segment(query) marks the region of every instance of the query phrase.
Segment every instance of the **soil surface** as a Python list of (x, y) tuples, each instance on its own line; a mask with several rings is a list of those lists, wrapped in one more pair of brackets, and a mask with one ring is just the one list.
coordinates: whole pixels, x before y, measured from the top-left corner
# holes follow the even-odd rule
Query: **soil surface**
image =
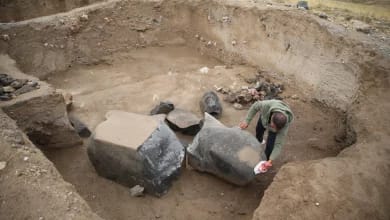
[[(72, 183), (80, 194), (97, 214), (106, 219), (251, 219), (254, 210), (258, 207), (264, 191), (272, 181), (273, 177), (280, 167), (287, 162), (316, 159), (335, 155), (341, 150), (334, 138), (342, 127), (336, 123), (340, 117), (336, 112), (313, 103), (309, 99), (295, 90), (293, 85), (285, 85), (286, 89), (282, 95), (286, 96), (297, 95), (298, 99), (285, 98), (285, 102), (289, 103), (295, 115), (295, 120), (290, 129), (287, 143), (284, 148), (282, 155), (269, 173), (257, 177), (253, 183), (244, 187), (237, 187), (208, 174), (200, 173), (188, 167), (183, 169), (180, 177), (165, 196), (158, 198), (147, 195), (141, 198), (131, 197), (129, 189), (97, 175), (86, 154), (86, 146), (89, 140), (85, 139), (85, 145), (67, 149), (45, 151), (46, 155), (55, 165), (66, 181)], [(199, 101), (205, 91), (214, 90), (214, 85), (237, 89), (248, 85), (244, 79), (255, 77), (256, 69), (245, 66), (235, 66), (226, 69), (219, 61), (200, 55), (197, 51), (184, 47), (160, 47), (135, 50), (129, 53), (115, 54), (111, 59), (111, 64), (103, 64), (91, 66), (78, 66), (64, 73), (51, 76), (47, 81), (55, 87), (63, 89), (73, 94), (74, 103), (71, 113), (76, 115), (93, 130), (97, 124), (103, 121), (105, 113), (110, 110), (119, 110), (147, 114), (160, 101), (170, 100), (176, 107), (189, 110), (201, 117)], [(221, 121), (228, 126), (237, 126), (239, 122), (245, 118), (246, 110), (235, 110), (230, 103), (223, 102), (223, 110)], [(253, 135), (257, 118), (255, 118), (248, 129)], [(178, 134), (185, 142), (190, 142), (192, 137)], [(198, 70), (206, 66), (210, 69), (208, 73), (202, 73)]]
[[(0, 189), (0, 206), (0, 219), (55, 219), (98, 219), (94, 213), (105, 219), (333, 219), (390, 219), (390, 191), (387, 185), (390, 179), (390, 135), (389, 122), (390, 54), (389, 20), (384, 17), (360, 15), (341, 7), (333, 11), (332, 3), (339, 5), (337, 1), (307, 11), (298, 9), (282, 0), (273, 1), (197, 0), (135, 1), (107, 0), (93, 6), (64, 13), (10, 24), (0, 24), (0, 52), (9, 55), (25, 73), (44, 78), (56, 88), (63, 89), (73, 94), (74, 101), (71, 113), (81, 119), (93, 131), (110, 109), (146, 114), (161, 101), (172, 101), (176, 107), (191, 111), (202, 118), (198, 102), (204, 93), (219, 87), (235, 90), (248, 85), (244, 80), (253, 78), (258, 71), (254, 66), (266, 69), (264, 76), (273, 82), (283, 81), (285, 89), (281, 95), (290, 106), (295, 116), (281, 155), (268, 173), (259, 175), (254, 182), (244, 187), (237, 187), (209, 174), (200, 173), (184, 165), (181, 175), (164, 197), (158, 198), (147, 195), (138, 198), (130, 197), (130, 189), (98, 176), (88, 158), (86, 150), (89, 140), (83, 139), (84, 145), (63, 149), (44, 150), (44, 154), (54, 163), (52, 165), (28, 140), (23, 148), (14, 148), (10, 142), (2, 141), (15, 134), (18, 128), (5, 114), (0, 112), (0, 165), (5, 167), (0, 169)], [(25, 5), (32, 14), (24, 17), (13, 11), (0, 17), (4, 21), (20, 20), (67, 10), (96, 1), (68, 0), (70, 7), (51, 8), (39, 15), (42, 8)], [(246, 110), (237, 110), (229, 103), (223, 102), (221, 122), (228, 126), (236, 126), (245, 118)], [(345, 112), (341, 114), (321, 104), (318, 100), (337, 108), (342, 105)], [(183, 142), (190, 143), (193, 137), (177, 134)], [(257, 118), (247, 128), (253, 135)], [(349, 140), (351, 132), (357, 135), (357, 143)], [(199, 71), (203, 67), (209, 67), (207, 74)], [(387, 3), (382, 8), (388, 18)], [(3, 5), (12, 1), (3, 1), (0, 5), (0, 15)], [(340, 137), (349, 143), (337, 143)], [(367, 24), (354, 22), (355, 18)], [(375, 11), (370, 6), (368, 14)], [(54, 5), (64, 1), (52, 1)]]

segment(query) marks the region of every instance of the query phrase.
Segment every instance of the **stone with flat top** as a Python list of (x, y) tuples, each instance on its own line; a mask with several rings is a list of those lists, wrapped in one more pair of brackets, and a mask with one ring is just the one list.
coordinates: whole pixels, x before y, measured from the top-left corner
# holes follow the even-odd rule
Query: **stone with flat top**
[(160, 119), (156, 117), (120, 111), (111, 111), (106, 114), (106, 120), (97, 126), (94, 132), (92, 140), (88, 147), (88, 154), (91, 161), (99, 175), (118, 182), (126, 186), (131, 187), (138, 184), (144, 187), (146, 192), (157, 196), (165, 194), (170, 186), (173, 179), (177, 177), (180, 171), (181, 164), (184, 158), (184, 148), (177, 138), (173, 131)]

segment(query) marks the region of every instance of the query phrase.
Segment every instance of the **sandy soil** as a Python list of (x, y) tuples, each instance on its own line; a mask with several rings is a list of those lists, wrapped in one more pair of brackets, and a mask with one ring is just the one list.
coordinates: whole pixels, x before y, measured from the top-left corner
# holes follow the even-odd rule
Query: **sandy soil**
[[(0, 24), (0, 52), (8, 55), (17, 61), (18, 67), (27, 73), (41, 78), (51, 75), (47, 81), (57, 88), (65, 89), (74, 95), (74, 107), (71, 113), (76, 115), (93, 130), (103, 119), (106, 112), (113, 109), (146, 114), (160, 101), (170, 100), (178, 107), (189, 110), (201, 117), (198, 104), (200, 97), (215, 85), (234, 89), (247, 85), (243, 79), (253, 77), (257, 70), (249, 65), (267, 69), (270, 81), (283, 80), (286, 90), (283, 94), (296, 116), (289, 133), (287, 143), (280, 158), (269, 173), (257, 177), (255, 181), (246, 187), (236, 187), (210, 175), (183, 168), (183, 173), (163, 198), (150, 197), (132, 198), (127, 188), (98, 176), (89, 161), (86, 152), (87, 138), (83, 145), (61, 150), (45, 150), (45, 154), (54, 164), (65, 180), (72, 184), (80, 195), (97, 214), (106, 219), (253, 219), (277, 219), (389, 219), (390, 196), (387, 184), (390, 180), (389, 117), (389, 47), (388, 23), (380, 21), (371, 34), (358, 32), (350, 26), (349, 12), (345, 17), (342, 10), (327, 12), (330, 18), (326, 20), (308, 12), (281, 4), (262, 1), (219, 0), (131, 1), (110, 0), (87, 8), (11, 24)], [(85, 213), (85, 220), (94, 215), (74, 190), (65, 183), (49, 161), (39, 151), (26, 164), (23, 157), (30, 149), (19, 151), (0, 141), (1, 160), (11, 161), (4, 170), (0, 170), (0, 185), (8, 190), (0, 191), (0, 218), (11, 219), (40, 218), (44, 214), (66, 218), (78, 213)], [(354, 128), (358, 137), (357, 143), (338, 154), (344, 145), (334, 141), (334, 135), (342, 136), (346, 123)], [(223, 103), (224, 110), (221, 121), (229, 126), (235, 126), (245, 117), (246, 111), (234, 110), (230, 104)], [(39, 165), (51, 171), (48, 176), (25, 175), (20, 178), (14, 172), (23, 169), (28, 172), (30, 168), (39, 169)], [(344, 109), (347, 116), (341, 115), (313, 100), (320, 100), (329, 105)], [(200, 74), (199, 69), (205, 66), (211, 68), (207, 74)], [(177, 134), (185, 142), (191, 142), (191, 137)], [(80, 18), (85, 12), (90, 18), (86, 21)], [(56, 189), (41, 188), (56, 183)], [(254, 134), (255, 122), (248, 129)], [(287, 98), (296, 94), (298, 99)], [(69, 204), (74, 211), (66, 210)], [(229, 68), (225, 68), (222, 63), (229, 64)], [(75, 197), (79, 203), (72, 203)], [(65, 196), (71, 191), (73, 196)], [(183, 47), (169, 45), (188, 45)]]
[[(66, 181), (72, 183), (80, 194), (97, 214), (106, 219), (186, 219), (251, 219), (253, 211), (258, 207), (264, 191), (281, 165), (287, 162), (322, 158), (336, 155), (340, 149), (334, 141), (334, 137), (340, 129), (336, 119), (340, 117), (333, 110), (321, 108), (302, 95), (289, 85), (287, 85), (284, 95), (299, 94), (300, 100), (285, 99), (291, 106), (296, 116), (296, 120), (290, 130), (287, 143), (282, 155), (271, 172), (258, 177), (255, 182), (245, 187), (233, 186), (213, 176), (184, 168), (181, 176), (173, 185), (168, 194), (159, 199), (148, 195), (142, 198), (132, 198), (127, 188), (98, 176), (94, 170), (88, 159), (85, 146), (59, 150), (46, 151), (45, 153), (56, 166)], [(109, 110), (116, 109), (146, 114), (161, 100), (170, 100), (178, 107), (189, 110), (201, 116), (198, 104), (203, 92), (213, 89), (214, 85), (237, 88), (247, 85), (243, 80), (254, 76), (257, 70), (244, 66), (235, 66), (231, 69), (226, 69), (216, 60), (200, 55), (197, 51), (184, 47), (166, 47), (142, 49), (113, 56), (111, 65), (81, 66), (72, 68), (69, 72), (51, 76), (48, 81), (57, 88), (64, 89), (74, 94), (74, 107), (72, 113), (78, 116), (93, 130), (104, 118), (104, 114)], [(223, 102), (224, 111), (220, 120), (228, 126), (235, 126), (245, 117), (246, 111), (234, 110), (230, 104)], [(211, 70), (206, 74), (199, 73), (199, 69), (206, 66)], [(191, 137), (179, 135), (185, 141), (191, 141)], [(248, 129), (254, 134), (254, 121)], [(306, 142), (310, 138), (314, 139), (310, 142)]]

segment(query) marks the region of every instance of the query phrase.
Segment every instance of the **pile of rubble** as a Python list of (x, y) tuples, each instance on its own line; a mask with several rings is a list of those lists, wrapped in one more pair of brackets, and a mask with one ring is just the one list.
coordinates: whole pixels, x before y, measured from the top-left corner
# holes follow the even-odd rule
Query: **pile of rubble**
[(6, 74), (2, 73), (0, 73), (0, 101), (7, 101), (12, 99), (19, 95), (32, 91), (36, 89), (39, 89), (40, 86), (39, 86), (38, 82), (26, 79), (16, 79)]
[(250, 86), (243, 86), (239, 89), (234, 91), (228, 88), (216, 87), (216, 91), (224, 94), (223, 100), (233, 104), (234, 108), (239, 109), (243, 109), (248, 107), (256, 101), (260, 100), (264, 100), (277, 99), (282, 100), (282, 97), (278, 96), (284, 91), (284, 85), (279, 83), (273, 83), (268, 79), (263, 78), (261, 72), (258, 72), (254, 78), (244, 79)]

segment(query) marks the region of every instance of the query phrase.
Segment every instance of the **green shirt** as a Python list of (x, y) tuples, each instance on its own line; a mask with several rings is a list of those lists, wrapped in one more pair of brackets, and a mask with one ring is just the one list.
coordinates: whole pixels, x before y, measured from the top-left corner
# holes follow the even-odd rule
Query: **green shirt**
[(273, 160), (278, 157), (281, 151), (282, 145), (283, 147), (285, 137), (288, 131), (289, 124), (293, 121), (293, 114), (291, 110), (288, 105), (283, 102), (279, 100), (265, 100), (263, 101), (256, 101), (250, 108), (247, 115), (246, 120), (247, 124), (249, 124), (258, 111), (260, 114), (260, 119), (262, 124), (265, 128), (269, 129), (270, 120), (269, 122), (270, 117), (273, 112), (280, 112), (284, 114), (287, 118), (287, 122), (285, 126), (281, 130), (277, 131), (274, 147), (269, 159)]

